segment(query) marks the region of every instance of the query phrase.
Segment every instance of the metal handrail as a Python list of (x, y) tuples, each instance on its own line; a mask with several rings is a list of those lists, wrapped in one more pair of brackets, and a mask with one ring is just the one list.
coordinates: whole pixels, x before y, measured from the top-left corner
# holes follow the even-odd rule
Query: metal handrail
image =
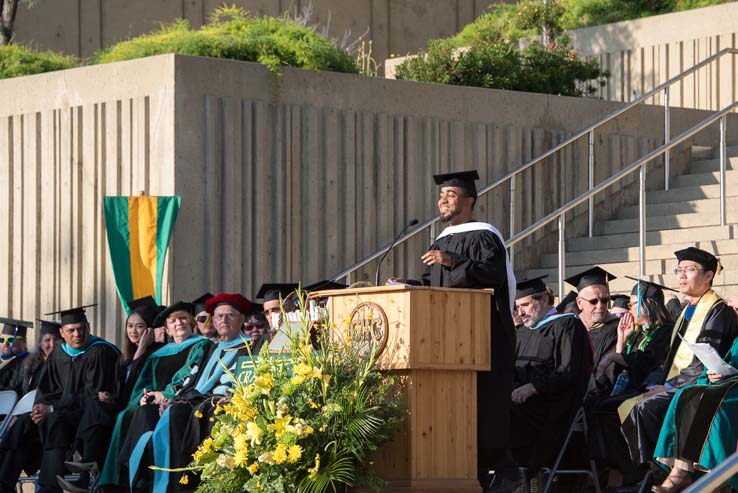
[[(670, 86), (727, 54), (738, 55), (738, 48), (725, 48), (652, 89), (628, 104), (606, 115), (583, 129), (578, 131), (567, 139), (530, 160), (518, 168), (504, 175), (483, 188), (477, 193), (480, 198), (499, 186), (508, 182), (510, 183), (510, 236), (514, 239), (515, 190), (516, 176), (575, 142), (585, 135), (588, 135), (588, 191), (594, 190), (594, 131), (604, 125), (665, 90), (665, 100), (664, 111), (665, 129), (664, 144), (670, 143), (669, 108), (669, 90)], [(352, 273), (370, 262), (377, 259), (388, 250), (392, 243), (388, 243), (373, 253), (365, 257), (348, 268), (333, 276), (334, 280), (345, 278), (349, 281)], [(430, 227), (431, 242), (434, 238), (434, 224), (441, 219), (439, 214), (422, 223), (398, 239), (394, 245), (401, 244)], [(588, 217), (589, 238), (593, 236), (594, 211), (593, 194), (589, 194), (588, 199), (589, 206)], [(665, 189), (669, 190), (669, 150), (674, 146), (669, 146), (664, 154)], [(514, 262), (514, 243), (509, 245), (510, 262)], [(724, 183), (721, 181), (721, 192), (724, 193)], [(724, 220), (724, 209), (720, 211)]]
[(701, 493), (714, 491), (724, 484), (733, 476), (738, 473), (738, 452), (735, 452), (705, 475), (701, 477), (689, 487), (685, 489), (683, 493)]

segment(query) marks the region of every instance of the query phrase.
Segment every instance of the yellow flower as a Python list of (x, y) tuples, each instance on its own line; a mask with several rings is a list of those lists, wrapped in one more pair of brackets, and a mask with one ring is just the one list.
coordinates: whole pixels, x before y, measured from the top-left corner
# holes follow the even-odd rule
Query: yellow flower
[(246, 426), (247, 426), (247, 430), (245, 435), (250, 441), (252, 447), (256, 446), (261, 444), (261, 439), (262, 431), (260, 427), (254, 422), (248, 422)]
[(312, 368), (308, 365), (306, 364), (301, 362), (294, 366), (293, 371), (295, 375), (305, 376), (312, 372)]
[(262, 394), (267, 395), (274, 385), (274, 381), (271, 374), (266, 374), (261, 376), (260, 376), (255, 379), (254, 383), (257, 387), (261, 388)]
[(187, 485), (189, 481), (187, 473), (186, 473), (182, 475), (179, 481), (179, 483), (183, 485)]
[(328, 386), (331, 380), (331, 375), (323, 375), (322, 378), (323, 382), (325, 386)]
[(248, 449), (248, 437), (244, 434), (240, 434), (235, 436), (234, 441), (234, 449), (238, 452), (246, 452)]
[(314, 478), (317, 474), (319, 470), (320, 466), (320, 455), (316, 453), (314, 467), (309, 469), (308, 471), (309, 475), (309, 477)]
[(267, 425), (267, 429), (271, 430), (275, 432), (275, 437), (278, 438), (284, 433), (286, 427), (292, 419), (290, 415), (285, 417), (275, 418), (274, 424)]
[(309, 404), (312, 409), (316, 409), (319, 408), (319, 405), (315, 403), (312, 399), (309, 399)]
[(320, 379), (322, 376), (322, 369), (316, 367), (312, 369), (312, 378)]
[(235, 466), (239, 467), (244, 466), (247, 464), (248, 460), (248, 455), (246, 451), (244, 450), (240, 450), (242, 451), (237, 451), (235, 455), (234, 456), (234, 462)]
[(196, 410), (194, 413), (194, 416), (199, 419), (203, 418), (203, 415), (201, 411), (200, 410)]
[(300, 445), (291, 445), (288, 450), (288, 457), (287, 459), (289, 463), (294, 463), (298, 461), (301, 457), (303, 449)]
[(247, 467), (247, 469), (252, 475), (259, 471), (259, 463), (257, 462), (253, 462), (252, 464)]
[(280, 443), (277, 447), (273, 452), (273, 459), (275, 463), (280, 464), (287, 460), (287, 449), (285, 445)]
[(303, 375), (296, 375), (292, 377), (290, 381), (293, 385), (299, 385), (303, 383), (305, 379)]

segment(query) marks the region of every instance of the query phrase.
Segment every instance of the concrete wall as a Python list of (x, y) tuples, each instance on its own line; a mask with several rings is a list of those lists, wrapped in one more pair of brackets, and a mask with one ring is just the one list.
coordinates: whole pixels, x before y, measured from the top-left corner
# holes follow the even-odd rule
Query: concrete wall
[[(717, 6), (576, 30), (570, 33), (573, 44), (580, 53), (597, 58), (602, 66), (610, 71), (612, 76), (600, 93), (601, 98), (618, 101), (630, 101), (671, 78), (722, 49), (738, 47), (736, 37), (738, 33), (738, 3), (734, 2)], [(735, 101), (738, 96), (738, 61), (734, 55), (728, 55), (672, 86), (670, 104), (689, 108), (718, 109)], [(657, 97), (653, 102), (660, 103), (664, 97)]]
[[(179, 194), (184, 200), (173, 238), (165, 284), (168, 300), (191, 299), (205, 291), (239, 291), (251, 297), (262, 282), (291, 280), (311, 283), (335, 274), (386, 243), (412, 218), (424, 220), (434, 215), (437, 192), (430, 175), (441, 171), (476, 168), (486, 184), (619, 105), (611, 102), (397, 81), (290, 69), (277, 78), (259, 64), (180, 56), (166, 55), (146, 59), (0, 81), (0, 210), (8, 211), (0, 229), (0, 305), (4, 314), (29, 320), (56, 308), (95, 302), (100, 305), (89, 312), (98, 332), (116, 340), (122, 337), (121, 313), (107, 257), (101, 199), (104, 195)], [(581, 143), (525, 174), (517, 183), (516, 231), (587, 189), (585, 145)], [(600, 181), (658, 144), (663, 120), (659, 108), (644, 107), (606, 127), (596, 138), (596, 179)], [(429, 245), (429, 235), (422, 235), (390, 256), (382, 272), (419, 276), (423, 267), (417, 258)], [(507, 237), (509, 192), (506, 185), (478, 203), (477, 216), (497, 224)], [(517, 250), (516, 266), (520, 271), (550, 245), (551, 235), (540, 234)], [(704, 117), (704, 111), (675, 110), (672, 123), (675, 133)], [(606, 216), (623, 204), (628, 195), (617, 189), (597, 197), (606, 203), (600, 213)], [(716, 142), (715, 128), (694, 140), (705, 145)], [(571, 216), (570, 236), (581, 232), (581, 217)], [(731, 123), (731, 142), (738, 142), (738, 126)], [(362, 275), (373, 279), (373, 264)]]
[[(256, 14), (279, 15), (287, 10), (300, 11), (311, 6), (315, 23), (324, 26), (329, 25), (331, 36), (339, 39), (348, 29), (352, 40), (366, 32), (366, 39), (372, 39), (374, 57), (379, 63), (393, 54), (406, 54), (424, 47), (429, 39), (453, 35), (484, 12), (490, 4), (499, 3), (504, 0), (234, 0), (226, 2), (241, 6)], [(97, 50), (122, 40), (148, 32), (158, 27), (161, 22), (170, 22), (178, 18), (188, 19), (192, 26), (198, 27), (208, 21), (211, 10), (223, 4), (221, 0), (41, 0), (32, 8), (20, 7), (17, 18), (17, 41), (85, 57)]]

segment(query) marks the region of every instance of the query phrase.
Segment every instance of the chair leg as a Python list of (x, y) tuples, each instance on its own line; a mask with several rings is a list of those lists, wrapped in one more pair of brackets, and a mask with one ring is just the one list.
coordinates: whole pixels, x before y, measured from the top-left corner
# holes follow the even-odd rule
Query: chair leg
[(600, 483), (599, 481), (599, 477), (595, 461), (591, 459), (590, 460), (590, 466), (593, 484), (594, 484), (595, 493), (601, 493)]
[(653, 471), (649, 470), (642, 481), (638, 493), (645, 493), (648, 489), (648, 485), (652, 476), (653, 476)]
[(528, 469), (524, 467), (520, 467), (519, 470), (522, 482), (523, 482), (523, 489), (524, 493), (530, 493), (530, 479), (528, 476)]

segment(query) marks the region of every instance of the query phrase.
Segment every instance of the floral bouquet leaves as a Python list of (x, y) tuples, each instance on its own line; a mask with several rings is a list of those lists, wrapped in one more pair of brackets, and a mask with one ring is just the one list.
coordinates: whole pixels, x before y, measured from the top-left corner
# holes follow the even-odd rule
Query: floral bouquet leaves
[(342, 331), (330, 322), (316, 323), (307, 317), (303, 298), (299, 304), (303, 315), (300, 330), (291, 333), (289, 357), (273, 357), (265, 346), (254, 365), (253, 378), (247, 383), (235, 383), (230, 403), (217, 410), (212, 432), (193, 455), (193, 461), (182, 479), (186, 483), (190, 474), (199, 472), (201, 480), (198, 491), (208, 493), (262, 492), (267, 493), (317, 493), (343, 491), (349, 486), (377, 487), (383, 483), (371, 470), (371, 455), (380, 445), (389, 440), (398, 428), (403, 415), (399, 383), (376, 368), (375, 353), (371, 350), (368, 357), (356, 351), (350, 339), (341, 336)]

